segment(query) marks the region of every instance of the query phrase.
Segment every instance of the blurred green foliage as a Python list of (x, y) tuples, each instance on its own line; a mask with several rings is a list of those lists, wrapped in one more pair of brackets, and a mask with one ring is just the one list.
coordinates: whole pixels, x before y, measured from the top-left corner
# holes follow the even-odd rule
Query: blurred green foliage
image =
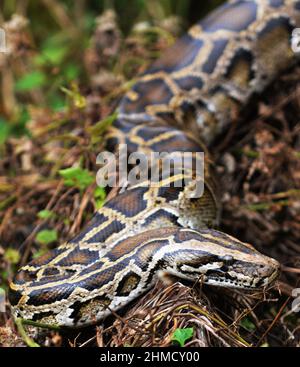
[(58, 235), (56, 230), (52, 229), (46, 229), (39, 231), (36, 236), (36, 241), (43, 245), (47, 245), (51, 243), (56, 241), (58, 239)]
[(83, 191), (84, 190), (91, 184), (94, 182), (94, 178), (92, 173), (85, 169), (83, 169), (79, 167), (72, 167), (61, 170), (59, 170), (59, 173), (64, 180), (64, 185), (72, 187), (76, 187)]

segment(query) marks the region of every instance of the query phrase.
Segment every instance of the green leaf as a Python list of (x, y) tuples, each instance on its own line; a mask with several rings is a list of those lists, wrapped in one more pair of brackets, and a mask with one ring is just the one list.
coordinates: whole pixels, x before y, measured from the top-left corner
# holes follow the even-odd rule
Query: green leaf
[[(2, 278), (2, 280), (6, 280), (7, 281), (9, 277), (9, 272), (5, 270), (3, 271), (1, 271), (0, 274), (0, 278)], [(7, 288), (6, 284), (2, 284), (2, 287)]]
[(240, 325), (244, 328), (249, 331), (254, 331), (256, 328), (255, 324), (253, 324), (253, 322), (247, 317), (243, 318), (240, 322)]
[(194, 330), (192, 329), (194, 328), (177, 328), (173, 334), (172, 336), (172, 340), (178, 342), (182, 348), (184, 346), (186, 341), (191, 338), (192, 338)]
[(85, 169), (83, 169), (79, 167), (70, 167), (72, 168), (62, 169), (64, 170), (59, 170), (59, 174), (61, 175), (64, 180), (64, 184), (67, 186), (76, 187), (82, 190), (86, 189), (88, 186), (94, 182), (94, 178), (91, 172)]
[(1, 145), (5, 142), (8, 137), (10, 133), (10, 127), (6, 121), (0, 118), (0, 145)]
[(61, 45), (56, 42), (55, 43), (51, 43), (44, 46), (42, 50), (39, 54), (34, 57), (34, 61), (36, 65), (41, 66), (49, 64), (56, 65), (58, 66), (62, 64), (68, 52), (68, 48), (64, 45)]
[(17, 81), (15, 86), (17, 91), (26, 91), (35, 89), (43, 86), (46, 82), (46, 78), (45, 74), (39, 71), (33, 71), (35, 72), (28, 73), (21, 78)]
[(38, 212), (37, 216), (41, 219), (49, 219), (54, 217), (55, 215), (54, 213), (48, 210), (40, 210), (42, 211)]
[(97, 186), (94, 192), (94, 196), (96, 203), (96, 208), (99, 209), (101, 208), (104, 202), (106, 195), (105, 189), (102, 187)]
[(56, 241), (58, 237), (57, 232), (56, 230), (42, 230), (36, 234), (36, 241), (42, 244), (46, 245)]
[(12, 264), (17, 264), (20, 260), (20, 255), (19, 251), (12, 248), (7, 248), (4, 255), (5, 260)]
[(67, 80), (70, 81), (75, 79), (79, 76), (80, 70), (77, 65), (71, 64), (67, 66), (64, 71), (64, 74)]
[(67, 52), (68, 51), (66, 47), (62, 47), (53, 46), (46, 48), (42, 51), (42, 57), (44, 57), (46, 61), (50, 62), (53, 64), (57, 65), (61, 64)]
[(65, 218), (63, 221), (63, 223), (67, 226), (69, 226), (71, 222), (69, 218)]
[(40, 249), (36, 252), (33, 254), (32, 258), (35, 259), (43, 255), (48, 252), (48, 249), (47, 248), (44, 248)]
[(49, 97), (49, 103), (51, 107), (54, 111), (62, 111), (66, 108), (67, 104), (66, 103), (65, 98), (60, 95), (51, 95), (53, 96)]

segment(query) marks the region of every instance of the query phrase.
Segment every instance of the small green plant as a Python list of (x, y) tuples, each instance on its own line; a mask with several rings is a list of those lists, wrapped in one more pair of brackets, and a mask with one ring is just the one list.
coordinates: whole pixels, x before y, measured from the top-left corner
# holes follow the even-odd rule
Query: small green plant
[(105, 196), (106, 198), (106, 193), (104, 188), (102, 187), (97, 186), (94, 192), (94, 196), (96, 204), (96, 209), (97, 209), (101, 208), (104, 202)]
[(57, 232), (56, 230), (49, 230), (45, 229), (38, 232), (36, 236), (36, 241), (43, 245), (47, 245), (51, 243), (56, 241), (58, 237)]
[(6, 261), (12, 264), (17, 264), (20, 260), (20, 254), (18, 250), (11, 248), (7, 248), (5, 252), (4, 257)]
[(173, 334), (171, 340), (179, 343), (179, 344), (182, 348), (185, 344), (187, 340), (188, 340), (193, 337), (194, 329), (192, 328), (177, 328)]
[(240, 325), (245, 329), (249, 331), (254, 331), (256, 328), (255, 324), (253, 324), (253, 323), (248, 317), (244, 317), (240, 322)]
[(42, 248), (38, 250), (32, 255), (32, 258), (35, 259), (43, 255), (48, 252), (48, 248)]
[(55, 217), (55, 214), (49, 210), (45, 210), (47, 209), (43, 210), (42, 210), (37, 214), (38, 218), (43, 219), (50, 219)]
[(16, 90), (21, 92), (26, 91), (32, 90), (44, 86), (46, 83), (46, 78), (45, 74), (39, 71), (35, 71), (26, 74), (18, 80), (15, 86)]
[(59, 170), (59, 173), (64, 180), (64, 185), (72, 187), (76, 187), (83, 191), (84, 190), (90, 185), (94, 182), (94, 178), (91, 172), (85, 169), (83, 169), (79, 167), (70, 167), (72, 168), (62, 169), (64, 170)]

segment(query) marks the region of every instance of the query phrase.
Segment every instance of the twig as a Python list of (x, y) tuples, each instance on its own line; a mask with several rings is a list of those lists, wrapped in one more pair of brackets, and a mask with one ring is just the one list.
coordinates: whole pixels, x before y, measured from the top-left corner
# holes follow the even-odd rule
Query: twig
[(257, 343), (257, 347), (261, 345), (262, 341), (273, 327), (279, 318), (281, 314), (286, 306), (290, 299), (290, 297), (288, 297), (286, 301), (283, 304), (278, 312), (276, 316), (270, 325), (264, 333)]
[(53, 325), (45, 324), (34, 321), (24, 319), (20, 318), (17, 319), (21, 320), (22, 324), (27, 325), (33, 326), (35, 327), (44, 328), (57, 331), (61, 331), (61, 327), (57, 326), (58, 325)]
[(27, 335), (25, 330), (23, 326), (23, 319), (19, 318), (15, 318), (15, 323), (17, 327), (19, 333), (24, 342), (30, 347), (40, 347), (40, 345), (36, 343)]

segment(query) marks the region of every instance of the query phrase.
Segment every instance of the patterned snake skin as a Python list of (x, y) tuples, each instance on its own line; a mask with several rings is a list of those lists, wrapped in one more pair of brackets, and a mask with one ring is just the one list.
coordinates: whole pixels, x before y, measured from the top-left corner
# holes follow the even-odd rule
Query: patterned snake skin
[(210, 170), (210, 161), (204, 144), (209, 144), (228, 127), (233, 119), (254, 93), (260, 92), (285, 69), (296, 62), (296, 55), (291, 48), (291, 35), (294, 28), (300, 25), (300, 1), (286, 0), (239, 0), (226, 3), (194, 26), (142, 75), (130, 91), (124, 96), (119, 105), (117, 118), (107, 135), (107, 148), (112, 151), (121, 143), (127, 144), (128, 152), (141, 152), (148, 155), (152, 152), (205, 152), (205, 175), (204, 194), (199, 198), (191, 199), (187, 194), (191, 186), (177, 187), (176, 183), (185, 177), (186, 172), (162, 179), (155, 188), (148, 181), (135, 185), (129, 184), (106, 202), (83, 231), (68, 242), (31, 262), (20, 270), (11, 286), (10, 299), (16, 316), (46, 324), (77, 327), (97, 322), (125, 305), (152, 287), (161, 274), (172, 274), (179, 278), (220, 286), (255, 289), (269, 285), (278, 275), (279, 265), (276, 261), (261, 254), (251, 246), (212, 228), (218, 224), (219, 202)]

